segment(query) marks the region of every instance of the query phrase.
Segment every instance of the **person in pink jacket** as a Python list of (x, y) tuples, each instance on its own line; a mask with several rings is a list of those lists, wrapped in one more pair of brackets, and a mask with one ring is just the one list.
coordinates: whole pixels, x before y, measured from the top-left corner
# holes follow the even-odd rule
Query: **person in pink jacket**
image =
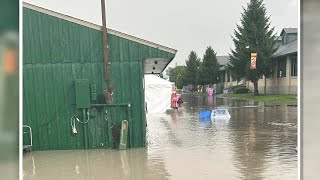
[(178, 99), (176, 92), (177, 91), (173, 91), (172, 95), (171, 96), (171, 108), (175, 108), (174, 109), (178, 108), (178, 107), (177, 103)]

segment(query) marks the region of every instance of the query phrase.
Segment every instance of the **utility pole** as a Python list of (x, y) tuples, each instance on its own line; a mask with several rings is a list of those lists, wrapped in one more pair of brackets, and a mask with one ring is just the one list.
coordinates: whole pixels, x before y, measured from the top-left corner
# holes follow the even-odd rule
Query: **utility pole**
[(113, 90), (113, 88), (110, 84), (109, 73), (109, 66), (108, 53), (107, 36), (106, 19), (105, 4), (105, 0), (101, 0), (102, 19), (102, 23), (103, 41), (103, 49), (104, 57), (105, 71), (106, 89), (106, 102), (107, 104), (111, 104), (112, 103), (112, 99), (111, 95)]

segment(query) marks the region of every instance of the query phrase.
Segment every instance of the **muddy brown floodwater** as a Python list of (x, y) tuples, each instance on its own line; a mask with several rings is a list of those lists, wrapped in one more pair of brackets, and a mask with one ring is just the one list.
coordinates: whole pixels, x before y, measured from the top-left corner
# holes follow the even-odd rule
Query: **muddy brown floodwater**
[[(244, 179), (258, 180), (263, 179), (297, 179), (298, 175), (297, 156), (293, 149), (297, 146), (297, 107), (285, 106), (269, 106), (259, 102), (213, 97), (209, 97), (185, 94), (183, 97), (185, 102), (183, 108), (162, 114), (147, 114), (148, 124), (147, 130), (148, 146), (144, 148), (132, 149), (123, 151), (111, 150), (93, 150), (49, 151), (26, 153), (23, 160), (23, 175), (25, 180), (55, 180), (60, 179), (66, 180), (135, 179), (139, 180), (146, 179), (219, 179), (223, 180)], [(199, 110), (212, 109), (218, 106), (228, 106), (231, 117), (230, 121), (199, 122)]]

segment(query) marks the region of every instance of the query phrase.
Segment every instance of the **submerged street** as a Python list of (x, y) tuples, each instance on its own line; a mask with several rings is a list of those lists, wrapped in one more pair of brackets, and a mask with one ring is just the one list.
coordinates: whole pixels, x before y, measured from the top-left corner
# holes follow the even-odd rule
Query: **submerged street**
[[(80, 179), (91, 180), (110, 179), (114, 178), (123, 179), (249, 179), (257, 180), (262, 179), (296, 179), (298, 170), (297, 163), (297, 155), (293, 150), (297, 145), (297, 107), (284, 105), (278, 106), (272, 106), (257, 102), (251, 101), (230, 99), (218, 97), (211, 97), (189, 94), (183, 94), (184, 106), (178, 110), (172, 110), (162, 114), (147, 114), (147, 132), (148, 144), (146, 148), (133, 149), (121, 151), (101, 149), (97, 150), (41, 151), (26, 153), (23, 160), (23, 176), (25, 180), (60, 179), (76, 180)], [(210, 110), (218, 106), (223, 106), (228, 108), (231, 116), (231, 120), (203, 123), (199, 122), (199, 111), (204, 110)]]

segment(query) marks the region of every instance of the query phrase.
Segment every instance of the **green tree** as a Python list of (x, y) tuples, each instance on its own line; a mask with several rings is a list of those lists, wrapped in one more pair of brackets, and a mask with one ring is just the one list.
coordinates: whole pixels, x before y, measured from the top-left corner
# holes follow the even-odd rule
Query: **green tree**
[(186, 66), (187, 64), (186, 71), (186, 76), (187, 82), (193, 85), (193, 86), (197, 85), (199, 78), (199, 77), (200, 59), (194, 51), (191, 51), (188, 57), (188, 60), (186, 60)]
[[(259, 78), (263, 75), (268, 76), (271, 72), (273, 62), (271, 58), (273, 54), (276, 50), (275, 42), (274, 27), (270, 28), (270, 16), (267, 16), (266, 8), (263, 0), (251, 0), (247, 5), (247, 7), (241, 15), (241, 25), (237, 25), (237, 30), (234, 31), (234, 35), (232, 38), (236, 49), (231, 51), (230, 57), (229, 68), (236, 80), (240, 80), (241, 77), (245, 77), (249, 80), (254, 84), (254, 94), (258, 96), (258, 82)], [(256, 67), (255, 71), (250, 69), (250, 57), (251, 53), (257, 53)]]
[(203, 62), (200, 61), (199, 64), (198, 72), (196, 81), (198, 85), (205, 85), (204, 78), (203, 79), (204, 74), (203, 69)]
[(245, 73), (244, 69), (246, 68), (246, 64), (241, 61), (240, 61), (233, 56), (230, 56), (229, 61), (229, 62), (226, 67), (226, 69), (231, 75), (233, 79), (237, 81), (237, 83), (243, 78), (245, 77)]
[(211, 84), (217, 83), (217, 78), (219, 73), (219, 69), (220, 65), (218, 61), (216, 56), (216, 52), (209, 46), (206, 50), (203, 58), (203, 62), (201, 63), (200, 74), (201, 83), (202, 85)]
[(178, 66), (170, 70), (169, 80), (170, 82), (174, 82), (176, 84), (177, 88), (182, 89), (182, 87), (188, 84), (187, 80), (186, 79), (186, 66)]

